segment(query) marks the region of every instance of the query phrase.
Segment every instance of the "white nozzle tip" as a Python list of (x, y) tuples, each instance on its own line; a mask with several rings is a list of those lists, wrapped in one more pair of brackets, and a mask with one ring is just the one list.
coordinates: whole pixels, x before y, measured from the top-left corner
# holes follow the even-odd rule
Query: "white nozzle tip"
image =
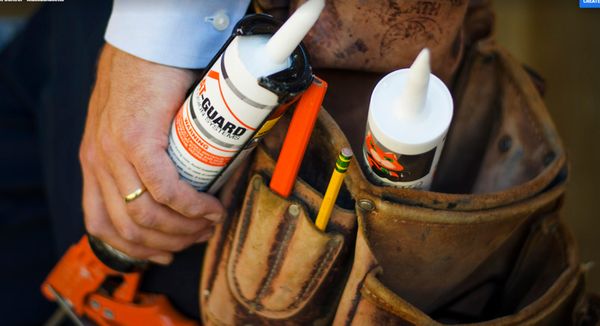
[(420, 114), (424, 108), (427, 97), (428, 86), (431, 72), (430, 63), (430, 52), (426, 47), (418, 55), (409, 69), (404, 87), (398, 100), (398, 104), (399, 111), (396, 112), (406, 119), (415, 118)]
[(289, 57), (315, 23), (320, 15), (325, 5), (325, 0), (309, 0), (297, 9), (271, 38), (265, 47), (267, 54), (274, 62), (282, 62)]
[(426, 75), (428, 76), (431, 71), (430, 64), (430, 51), (428, 48), (424, 48), (418, 55), (414, 61), (410, 68), (412, 71), (416, 71), (419, 72), (419, 75)]

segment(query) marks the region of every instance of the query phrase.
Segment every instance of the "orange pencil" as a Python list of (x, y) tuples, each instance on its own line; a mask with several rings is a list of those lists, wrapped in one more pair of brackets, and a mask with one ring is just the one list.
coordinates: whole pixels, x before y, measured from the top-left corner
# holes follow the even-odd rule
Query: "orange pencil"
[(276, 164), (270, 184), (270, 189), (284, 197), (288, 197), (292, 190), (304, 155), (327, 89), (327, 83), (321, 79), (315, 76), (313, 83), (302, 96), (296, 108), (291, 121)]

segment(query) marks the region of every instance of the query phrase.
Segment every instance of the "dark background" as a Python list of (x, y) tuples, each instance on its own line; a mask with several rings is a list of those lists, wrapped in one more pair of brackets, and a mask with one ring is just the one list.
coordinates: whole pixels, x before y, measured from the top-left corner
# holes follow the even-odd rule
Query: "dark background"
[[(579, 244), (583, 262), (600, 262), (600, 142), (600, 9), (579, 9), (578, 1), (508, 0), (498, 0), (494, 2), (497, 15), (497, 36), (498, 42), (508, 48), (515, 57), (541, 74), (546, 79), (546, 93), (545, 98), (547, 106), (565, 145), (571, 165), (571, 170), (563, 216), (572, 229)], [(588, 272), (589, 290), (600, 292), (600, 266), (595, 266)]]

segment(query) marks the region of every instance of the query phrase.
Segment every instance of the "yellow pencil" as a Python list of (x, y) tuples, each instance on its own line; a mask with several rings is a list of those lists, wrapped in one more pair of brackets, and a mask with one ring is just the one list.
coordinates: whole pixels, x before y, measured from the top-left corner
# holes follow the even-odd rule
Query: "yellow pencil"
[(353, 154), (351, 149), (345, 146), (341, 151), (337, 158), (335, 167), (326, 191), (317, 216), (315, 224), (320, 230), (324, 231), (326, 227), (337, 198), (341, 186)]

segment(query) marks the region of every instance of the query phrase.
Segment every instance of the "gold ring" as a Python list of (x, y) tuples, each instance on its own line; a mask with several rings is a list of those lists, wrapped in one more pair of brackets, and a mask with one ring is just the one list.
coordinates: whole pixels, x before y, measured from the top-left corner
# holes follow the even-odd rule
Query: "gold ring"
[(146, 189), (142, 187), (143, 188), (139, 188), (124, 197), (126, 203), (128, 203), (136, 199), (142, 195), (146, 190)]

